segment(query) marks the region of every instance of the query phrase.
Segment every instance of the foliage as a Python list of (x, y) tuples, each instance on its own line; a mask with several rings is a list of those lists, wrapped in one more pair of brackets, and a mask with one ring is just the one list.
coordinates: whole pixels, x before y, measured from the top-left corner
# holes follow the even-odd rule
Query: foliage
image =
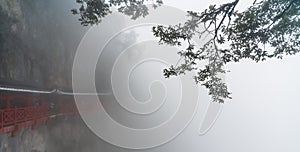
[[(188, 11), (189, 19), (184, 23), (173, 26), (164, 26), (160, 25), (152, 28), (154, 35), (160, 39), (160, 43), (175, 46), (180, 46), (186, 41), (189, 47), (177, 53), (184, 58), (184, 62), (178, 66), (170, 66), (170, 68), (164, 70), (165, 77), (176, 76), (191, 71), (198, 71), (195, 77), (195, 81), (206, 87), (214, 102), (224, 103), (225, 99), (231, 98), (227, 86), (220, 77), (221, 73), (226, 73), (224, 67), (227, 63), (234, 62), (238, 62), (242, 59), (250, 59), (257, 62), (266, 60), (268, 58), (277, 58), (281, 59), (284, 55), (294, 55), (300, 51), (300, 0), (263, 0), (259, 2), (254, 0), (253, 5), (246, 10), (240, 12), (235, 9), (240, 0), (235, 0), (232, 2), (220, 5), (221, 6), (212, 5), (201, 13), (197, 12)], [(80, 9), (81, 18), (80, 19), (83, 25), (99, 23), (101, 18), (107, 15), (110, 6), (120, 6), (119, 11), (131, 16), (134, 19), (138, 17), (147, 15), (147, 13), (140, 13), (145, 11), (143, 1), (127, 0), (109, 1), (102, 14), (101, 7), (94, 11), (93, 6), (98, 6), (94, 3), (101, 1), (95, 0), (77, 0), (83, 5)], [(211, 38), (204, 45), (197, 48), (192, 41), (193, 37), (206, 37), (211, 34)], [(200, 68), (196, 62), (209, 61), (204, 68)], [(74, 15), (79, 13), (73, 10)], [(200, 25), (205, 26), (201, 30)]]
[(73, 9), (71, 10), (74, 15), (78, 14), (79, 15), (80, 15), (79, 21), (80, 21), (82, 25), (86, 26), (100, 23), (102, 19), (103, 18), (112, 12), (112, 7), (117, 7), (118, 11), (125, 14), (129, 16), (131, 16), (132, 19), (136, 19), (141, 16), (145, 17), (148, 13), (147, 2), (153, 4), (151, 5), (155, 8), (161, 5), (162, 4), (162, 0), (107, 0), (109, 1), (101, 0), (76, 0), (76, 2), (81, 6), (77, 9)]

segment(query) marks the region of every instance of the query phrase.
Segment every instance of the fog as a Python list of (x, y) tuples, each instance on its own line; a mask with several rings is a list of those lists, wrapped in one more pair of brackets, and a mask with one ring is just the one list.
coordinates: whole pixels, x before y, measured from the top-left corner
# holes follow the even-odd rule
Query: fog
[[(211, 4), (220, 4), (228, 1), (215, 0), (209, 1), (183, 0), (164, 0), (166, 7), (159, 8), (137, 22), (143, 23), (143, 26), (135, 26), (128, 20), (129, 18), (118, 14), (108, 16), (100, 25), (83, 28), (69, 10), (77, 5), (72, 0), (68, 0), (59, 7), (63, 17), (56, 16), (57, 22), (62, 24), (56, 24), (49, 22), (41, 27), (52, 27), (47, 32), (39, 36), (53, 39), (62, 37), (62, 44), (53, 40), (45, 41), (35, 39), (23, 40), (30, 46), (37, 46), (41, 50), (51, 51), (53, 49), (70, 51), (63, 56), (71, 56), (64, 60), (54, 60), (59, 68), (59, 74), (68, 76), (55, 76), (62, 77), (70, 84), (71, 80), (71, 70), (73, 75), (73, 88), (75, 83), (80, 86), (76, 91), (95, 93), (94, 86), (97, 91), (101, 105), (97, 102), (89, 101), (90, 97), (79, 97), (84, 101), (79, 101), (78, 105), (84, 104), (88, 106), (88, 115), (84, 116), (85, 122), (91, 122), (89, 116), (94, 116), (93, 124), (85, 124), (92, 130), (83, 137), (85, 141), (81, 143), (75, 143), (82, 149), (93, 152), (129, 152), (134, 151), (157, 152), (192, 152), (196, 151), (211, 152), (254, 152), (280, 152), (284, 151), (295, 152), (300, 151), (300, 146), (298, 142), (300, 138), (300, 112), (299, 107), (300, 91), (300, 68), (300, 55), (288, 56), (280, 60), (271, 59), (261, 63), (245, 60), (238, 63), (231, 63), (225, 67), (231, 71), (224, 76), (224, 80), (229, 86), (233, 99), (227, 101), (223, 104), (212, 103), (206, 89), (191, 82), (193, 73), (189, 73), (184, 77), (165, 79), (162, 74), (162, 70), (170, 65), (181, 61), (177, 54), (178, 48), (158, 45), (157, 39), (152, 36), (151, 31), (152, 26), (158, 24), (156, 18), (160, 18), (164, 24), (171, 22), (175, 24), (185, 20), (185, 10), (202, 11)], [(150, 141), (147, 137), (135, 139), (120, 133), (114, 127), (107, 124), (100, 119), (105, 116), (95, 114), (93, 109), (102, 108), (116, 122), (128, 128), (139, 130), (156, 127), (172, 118), (186, 102), (190, 108), (181, 110), (187, 115), (182, 115), (182, 120), (179, 124), (178, 134), (167, 140), (163, 144), (148, 147), (147, 143), (158, 141), (164, 136), (164, 132), (160, 132), (163, 136), (154, 136)], [(147, 148), (125, 148), (119, 143), (111, 143), (115, 137), (129, 140), (124, 144), (137, 140), (141, 143), (145, 144)], [(101, 138), (102, 133), (94, 129), (100, 126), (113, 133), (110, 139)], [(242, 10), (251, 5), (253, 1), (241, 0), (237, 8)], [(173, 126), (166, 132), (171, 134), (178, 126)], [(128, 94), (121, 89), (132, 91)], [(38, 67), (45, 70), (47, 66), (42, 66)], [(32, 76), (24, 74), (18, 77)], [(51, 79), (44, 79), (48, 84)], [(52, 2), (50, 7), (56, 7)], [(48, 75), (42, 72), (38, 72), (42, 75)], [(65, 147), (63, 143), (57, 146)], [(58, 25), (62, 26), (56, 31)], [(81, 66), (76, 70), (76, 65)], [(39, 27), (35, 20), (35, 26)], [(67, 19), (65, 23), (61, 21)], [(39, 44), (30, 44), (34, 42)], [(40, 29), (38, 33), (44, 29)], [(67, 66), (63, 68), (59, 66)]]
[[(199, 134), (200, 125), (203, 120), (204, 112), (208, 105), (210, 100), (205, 89), (200, 87), (200, 102), (199, 107), (193, 119), (186, 129), (178, 136), (169, 142), (158, 147), (147, 149), (141, 151), (158, 152), (163, 152), (170, 151), (174, 152), (191, 151), (203, 151), (207, 152), (230, 151), (234, 152), (241, 151), (251, 152), (256, 151), (300, 151), (300, 146), (296, 143), (300, 138), (300, 122), (298, 106), (300, 85), (299, 74), (300, 76), (300, 69), (295, 67), (300, 64), (300, 55), (284, 57), (282, 60), (271, 59), (261, 63), (257, 63), (248, 60), (244, 60), (238, 63), (230, 64), (226, 68), (232, 72), (227, 73), (225, 77), (230, 90), (233, 94), (233, 99), (222, 105), (222, 110), (218, 118), (212, 127), (207, 126), (208, 132), (202, 135)], [(184, 10), (203, 10), (211, 4), (220, 4), (226, 2), (216, 0), (208, 2), (204, 1), (195, 1), (189, 0), (187, 1), (173, 0), (171, 1), (165, 1), (165, 4), (171, 6)], [(153, 120), (146, 122), (142, 119), (138, 120), (128, 117), (123, 113), (117, 117), (118, 114), (114, 115), (112, 114), (120, 112), (125, 109), (116, 108), (114, 112), (113, 107), (121, 105), (115, 105), (106, 111), (112, 110), (111, 115), (115, 120), (125, 125), (132, 123), (137, 129), (139, 125), (149, 124), (165, 119), (163, 114), (160, 118), (151, 117)], [(132, 151), (134, 150), (120, 148), (100, 140), (97, 151)], [(245, 0), (238, 5), (238, 9), (244, 9), (253, 3)], [(143, 35), (141, 30), (137, 30), (138, 34)], [(167, 114), (171, 111), (163, 111)], [(217, 118), (213, 115), (211, 119)], [(218, 108), (219, 104), (214, 106)], [(137, 38), (132, 40), (138, 41)], [(135, 79), (140, 84), (139, 80)]]

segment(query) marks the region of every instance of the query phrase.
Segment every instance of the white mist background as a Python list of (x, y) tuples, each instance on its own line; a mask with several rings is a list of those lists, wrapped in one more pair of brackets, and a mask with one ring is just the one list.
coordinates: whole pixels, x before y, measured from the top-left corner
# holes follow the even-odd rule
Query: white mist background
[[(226, 74), (226, 81), (232, 94), (233, 99), (225, 103), (223, 107), (223, 111), (211, 130), (205, 135), (201, 136), (197, 133), (201, 120), (201, 107), (188, 127), (176, 138), (170, 142), (161, 146), (154, 148), (141, 151), (156, 152), (194, 152), (198, 151), (209, 152), (255, 152), (280, 152), (285, 151), (292, 152), (296, 152), (300, 151), (300, 146), (298, 143), (300, 140), (300, 105), (299, 101), (300, 97), (300, 68), (297, 67), (300, 65), (300, 54), (293, 56), (286, 56), (281, 60), (272, 59), (264, 62), (258, 63), (248, 60), (244, 60), (237, 63), (230, 63), (226, 68), (232, 72)], [(164, 0), (165, 5), (172, 6), (184, 10), (202, 11), (211, 4), (221, 4), (231, 1), (213, 0), (209, 1), (185, 0)], [(131, 151), (136, 151), (116, 147), (100, 140), (98, 151), (112, 152)], [(236, 9), (244, 9), (252, 4), (254, 1), (241, 0)], [(203, 98), (208, 100), (208, 96)]]
[[(293, 56), (287, 56), (280, 60), (272, 59), (265, 62), (257, 63), (247, 60), (238, 63), (230, 64), (227, 67), (231, 72), (226, 75), (226, 81), (232, 94), (233, 99), (224, 105), (223, 111), (213, 127), (206, 135), (199, 137), (185, 137), (187, 140), (181, 139), (186, 144), (185, 148), (177, 151), (201, 151), (210, 152), (229, 151), (233, 152), (244, 151), (248, 152), (259, 151), (274, 151), (272, 152), (289, 151), (293, 152), (300, 150), (300, 145), (296, 143), (300, 140), (300, 120), (299, 116), (300, 112), (299, 108), (300, 104), (300, 68), (297, 67), (300, 65), (300, 54)], [(185, 10), (189, 10), (202, 11), (211, 4), (220, 4), (231, 1), (214, 0), (210, 1), (201, 1), (189, 0), (185, 1), (175, 0), (165, 1), (165, 4)], [(250, 6), (254, 2), (251, 0), (241, 0), (236, 9), (244, 9)], [(195, 118), (193, 122), (198, 121)], [(192, 122), (191, 128), (194, 126)]]

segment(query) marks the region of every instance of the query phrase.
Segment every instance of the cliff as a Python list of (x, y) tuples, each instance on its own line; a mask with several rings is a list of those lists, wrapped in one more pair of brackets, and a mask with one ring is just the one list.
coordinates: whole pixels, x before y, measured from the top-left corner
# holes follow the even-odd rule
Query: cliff
[(74, 1), (70, 0), (66, 1), (56, 0), (1, 0), (0, 4), (0, 79), (1, 83), (10, 82), (19, 82), (19, 85), (25, 84), (41, 88), (71, 88), (71, 73), (73, 58), (78, 44), (86, 29), (80, 25), (76, 17), (71, 14), (70, 10), (75, 6)]

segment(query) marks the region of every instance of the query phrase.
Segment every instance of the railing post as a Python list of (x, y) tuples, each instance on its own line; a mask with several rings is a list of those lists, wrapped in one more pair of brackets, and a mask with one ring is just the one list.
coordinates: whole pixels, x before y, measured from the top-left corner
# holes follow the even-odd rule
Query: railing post
[(17, 109), (15, 105), (13, 112), (14, 110), (14, 125), (18, 124), (17, 123)]
[(14, 110), (14, 130), (12, 132), (11, 136), (14, 137), (16, 136), (16, 132), (18, 131), (17, 116), (17, 109), (15, 105), (13, 112)]
[(0, 127), (3, 128), (3, 123), (4, 125), (3, 119), (4, 121), (3, 116), (4, 118), (3, 110), (0, 110), (1, 114), (1, 122)]

